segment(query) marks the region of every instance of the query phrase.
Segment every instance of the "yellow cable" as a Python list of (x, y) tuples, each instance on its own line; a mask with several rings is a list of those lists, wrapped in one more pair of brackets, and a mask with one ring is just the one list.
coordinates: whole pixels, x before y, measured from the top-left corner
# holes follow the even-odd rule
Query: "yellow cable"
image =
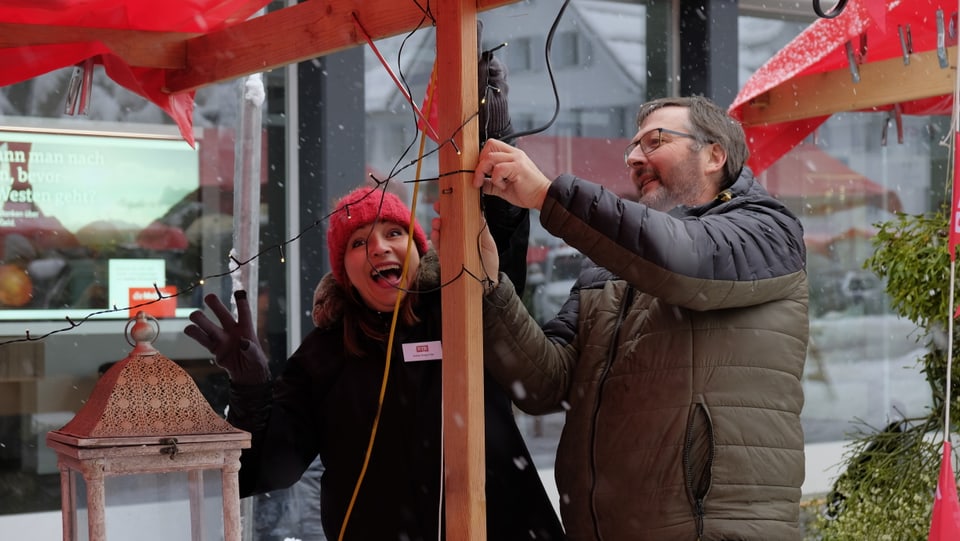
[[(378, 406), (361, 470), (339, 532), (338, 541), (343, 541), (345, 531), (369, 463), (381, 415), (391, 362), (395, 332), (399, 309), (405, 292), (403, 286), (399, 289), (393, 312), (387, 346), (384, 373), (378, 400)], [(405, 284), (410, 256), (414, 247), (414, 233), (416, 222), (416, 207), (419, 189), (419, 182), (413, 182), (414, 189), (411, 210), (411, 215), (408, 230), (408, 239), (405, 258), (402, 268), (400, 284)], [(421, 138), (415, 180), (420, 179), (426, 136), (425, 132), (427, 126), (421, 132)], [(425, 108), (429, 113), (436, 82), (436, 63), (435, 61), (430, 85), (425, 104)]]

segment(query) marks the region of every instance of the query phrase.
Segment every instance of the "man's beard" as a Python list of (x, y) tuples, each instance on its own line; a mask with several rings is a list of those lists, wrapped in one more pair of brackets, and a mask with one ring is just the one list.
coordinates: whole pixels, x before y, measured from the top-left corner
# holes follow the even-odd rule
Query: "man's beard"
[(700, 203), (698, 199), (701, 193), (700, 187), (697, 183), (698, 173), (692, 166), (685, 163), (672, 170), (670, 177), (688, 179), (684, 181), (674, 181), (667, 183), (662, 182), (663, 177), (658, 174), (659, 184), (655, 190), (639, 195), (638, 202), (654, 210), (667, 212), (680, 205), (694, 206)]
[(666, 212), (675, 207), (676, 205), (674, 202), (675, 199), (665, 186), (659, 185), (656, 190), (650, 191), (639, 197), (638, 202), (654, 210)]

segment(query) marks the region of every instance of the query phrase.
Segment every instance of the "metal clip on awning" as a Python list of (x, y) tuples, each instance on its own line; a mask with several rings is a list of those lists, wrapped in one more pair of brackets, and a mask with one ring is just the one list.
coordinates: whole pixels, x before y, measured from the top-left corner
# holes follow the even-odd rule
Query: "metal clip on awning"
[(66, 94), (65, 114), (73, 116), (78, 114), (87, 116), (88, 112), (89, 98), (92, 87), (92, 82), (95, 62), (93, 58), (89, 58), (75, 66), (71, 77), (68, 83), (68, 88)]

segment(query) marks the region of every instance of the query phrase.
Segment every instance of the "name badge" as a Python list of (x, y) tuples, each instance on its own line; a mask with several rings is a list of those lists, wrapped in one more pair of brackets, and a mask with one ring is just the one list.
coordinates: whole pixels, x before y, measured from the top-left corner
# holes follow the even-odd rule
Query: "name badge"
[(442, 358), (441, 341), (432, 341), (430, 342), (408, 343), (403, 344), (402, 347), (405, 362), (411, 362), (431, 360), (439, 360)]

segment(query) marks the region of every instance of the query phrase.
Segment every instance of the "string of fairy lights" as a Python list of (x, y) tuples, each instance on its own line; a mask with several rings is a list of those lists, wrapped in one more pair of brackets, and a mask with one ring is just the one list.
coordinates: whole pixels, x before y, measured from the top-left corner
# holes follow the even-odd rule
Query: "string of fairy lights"
[[(228, 270), (203, 276), (194, 283), (173, 293), (164, 293), (157, 284), (152, 284), (157, 298), (122, 307), (114, 305), (108, 308), (92, 311), (79, 318), (65, 317), (66, 326), (35, 335), (27, 329), (22, 337), (12, 338), (0, 341), (0, 347), (16, 343), (40, 341), (54, 335), (71, 331), (89, 321), (108, 314), (126, 312), (192, 293), (195, 289), (204, 287), (208, 281), (230, 276), (245, 266), (274, 252), (279, 253), (279, 263), (285, 264), (284, 248), (300, 239), (310, 231), (320, 226), (335, 213), (350, 210), (348, 206), (337, 208), (313, 222), (293, 237), (268, 247), (246, 260), (240, 261), (231, 253), (227, 255), (232, 265)], [(474, 174), (473, 170), (456, 170), (438, 173), (437, 177), (428, 177), (409, 180), (396, 180), (402, 172), (421, 163), (426, 158), (438, 152), (446, 145), (452, 145), (456, 152), (460, 152), (455, 139), (466, 125), (479, 116), (479, 109), (472, 114), (448, 137), (441, 139), (410, 95), (410, 88), (400, 68), (396, 76), (364, 28), (355, 12), (354, 17), (356, 26), (406, 99), (414, 114), (415, 134), (421, 129), (429, 130), (431, 138), (438, 142), (436, 147), (401, 165), (416, 143), (417, 138), (413, 137), (385, 178), (378, 178), (372, 174), (368, 175), (375, 185), (371, 187), (370, 194), (386, 189), (391, 182), (413, 183), (436, 182), (447, 176), (463, 174)], [(552, 68), (550, 52), (554, 35), (570, 0), (564, 0), (547, 34), (545, 45), (546, 66), (553, 94), (555, 107), (551, 118), (542, 126), (510, 135), (515, 139), (544, 131), (552, 125), (559, 113), (559, 95)], [(424, 15), (415, 28), (406, 35), (398, 52), (398, 66), (403, 66), (399, 59), (406, 41), (426, 25), (435, 26), (436, 21), (429, 4), (422, 5), (416, 0), (412, 0)], [(848, 0), (837, 0), (831, 9), (824, 10), (820, 0), (812, 0), (814, 13), (821, 18), (834, 18), (841, 14), (846, 6)], [(444, 287), (463, 277), (468, 276), (483, 283), (489, 281), (489, 277), (475, 275), (462, 265), (460, 271), (449, 281), (438, 286)], [(481, 90), (484, 95), (481, 104), (486, 100), (486, 94), (500, 90), (488, 84)], [(488, 55), (507, 44), (503, 43), (487, 52)]]

